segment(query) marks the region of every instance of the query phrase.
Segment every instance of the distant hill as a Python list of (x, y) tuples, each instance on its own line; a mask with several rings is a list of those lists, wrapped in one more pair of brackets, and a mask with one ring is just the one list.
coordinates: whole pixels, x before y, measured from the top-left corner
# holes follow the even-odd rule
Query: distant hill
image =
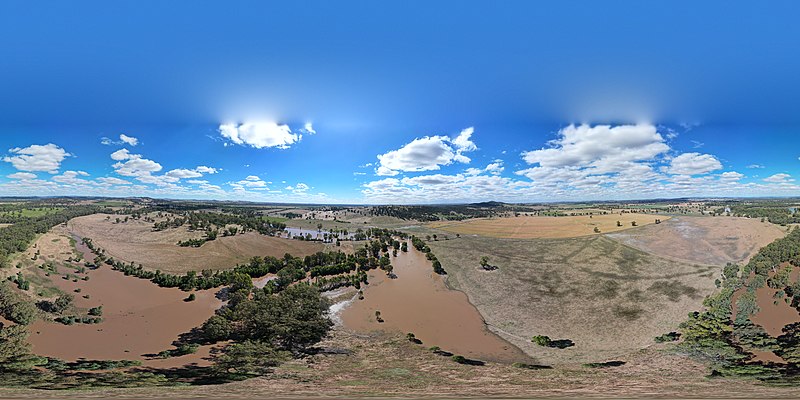
[(505, 207), (506, 203), (494, 201), (487, 201), (489, 202), (486, 202), (474, 203), (468, 205), (474, 207), (487, 208), (496, 208)]

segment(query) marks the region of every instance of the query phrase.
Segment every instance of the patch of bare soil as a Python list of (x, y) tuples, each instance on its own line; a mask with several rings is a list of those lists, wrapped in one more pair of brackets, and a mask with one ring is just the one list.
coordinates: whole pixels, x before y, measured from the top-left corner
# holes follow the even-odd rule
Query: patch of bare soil
[(609, 236), (628, 245), (659, 256), (712, 265), (723, 265), (728, 262), (745, 262), (761, 248), (786, 234), (785, 228), (755, 219), (731, 217), (700, 217), (678, 216), (662, 223), (624, 232), (610, 234)]
[(325, 246), (320, 243), (286, 239), (262, 235), (253, 232), (227, 237), (220, 237), (213, 241), (207, 242), (198, 248), (176, 246), (177, 241), (204, 236), (199, 232), (190, 232), (184, 227), (154, 232), (151, 224), (143, 221), (133, 220), (123, 223), (113, 223), (114, 218), (107, 220), (105, 214), (95, 214), (72, 219), (68, 224), (68, 229), (78, 236), (91, 238), (96, 245), (106, 250), (107, 254), (127, 262), (141, 263), (144, 267), (178, 274), (193, 270), (230, 268), (255, 256), (268, 256), (281, 257), (286, 253), (301, 257), (323, 250)]
[(498, 238), (531, 239), (544, 238), (568, 238), (592, 235), (609, 232), (614, 232), (655, 223), (655, 219), (666, 220), (671, 217), (652, 214), (621, 213), (619, 214), (549, 217), (551, 216), (529, 216), (469, 219), (461, 221), (441, 221), (430, 223), (428, 227), (462, 235), (477, 235)]

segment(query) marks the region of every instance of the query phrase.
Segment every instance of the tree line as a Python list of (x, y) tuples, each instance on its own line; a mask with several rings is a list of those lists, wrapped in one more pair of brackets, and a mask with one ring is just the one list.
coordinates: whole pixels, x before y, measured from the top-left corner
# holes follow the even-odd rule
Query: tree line
[(434, 272), (440, 275), (444, 275), (447, 273), (444, 269), (436, 256), (432, 252), (429, 246), (421, 239), (415, 236), (411, 237), (413, 247), (418, 250), (426, 254), (426, 258), (431, 261)]
[(374, 230), (376, 238), (355, 251), (354, 255), (341, 252), (319, 252), (301, 258), (286, 254), (281, 259), (270, 256), (260, 257), (252, 257), (248, 263), (238, 264), (231, 269), (223, 270), (202, 270), (199, 274), (195, 271), (190, 271), (183, 275), (176, 275), (145, 269), (142, 264), (120, 261), (106, 255), (105, 250), (95, 245), (90, 238), (82, 238), (83, 243), (95, 254), (94, 262), (88, 262), (88, 266), (97, 266), (103, 263), (127, 275), (149, 280), (160, 287), (176, 287), (186, 291), (193, 290), (204, 290), (229, 285), (244, 279), (260, 278), (270, 274), (276, 274), (277, 278), (268, 282), (266, 287), (277, 290), (307, 277), (316, 278), (315, 285), (324, 290), (330, 290), (344, 286), (353, 286), (360, 287), (360, 283), (367, 283), (366, 271), (379, 267), (391, 274), (391, 265), (389, 257), (390, 248), (402, 248), (399, 241), (393, 238), (389, 230)]

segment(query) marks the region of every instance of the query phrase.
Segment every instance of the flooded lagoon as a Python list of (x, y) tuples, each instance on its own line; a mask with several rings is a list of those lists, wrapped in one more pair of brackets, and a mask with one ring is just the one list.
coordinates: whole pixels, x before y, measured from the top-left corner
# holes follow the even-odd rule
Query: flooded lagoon
[(292, 227), (286, 227), (284, 232), (279, 235), (279, 237), (292, 238), (300, 236), (305, 237), (309, 237), (313, 240), (323, 240), (326, 234), (332, 237), (338, 236), (339, 239), (344, 240), (352, 240), (356, 233), (348, 231), (346, 235), (342, 232), (333, 232), (325, 230), (317, 230)]
[[(520, 350), (488, 330), (482, 317), (463, 292), (448, 289), (443, 277), (434, 273), (431, 264), (422, 253), (415, 250), (409, 245), (409, 252), (391, 258), (397, 279), (389, 279), (382, 270), (374, 270), (369, 273), (369, 285), (363, 286), (364, 300), (354, 299), (343, 305), (334, 306), (334, 310), (340, 313), (335, 317), (347, 328), (360, 333), (414, 333), (425, 347), (438, 346), (444, 350), (467, 357), (487, 361), (510, 362), (523, 362), (531, 360)], [(376, 322), (375, 311), (380, 311), (383, 323)]]
[[(786, 325), (800, 321), (800, 313), (792, 306), (781, 299), (774, 305), (774, 296), (778, 290), (772, 289), (767, 286), (756, 289), (757, 303), (760, 310), (751, 317), (752, 322), (761, 326), (772, 336), (776, 337), (782, 334), (782, 328)], [(793, 268), (789, 281), (794, 283), (800, 274), (800, 269)]]
[[(771, 337), (777, 337), (781, 335), (783, 327), (789, 324), (800, 322), (800, 313), (782, 298), (777, 300), (775, 296), (780, 290), (770, 288), (768, 285), (756, 289), (756, 301), (759, 311), (750, 316), (750, 320), (755, 324), (761, 326)], [(753, 361), (758, 361), (780, 363), (786, 363), (782, 358), (769, 351), (761, 351), (755, 350), (750, 352), (754, 355)], [(739, 298), (748, 288), (744, 287), (735, 292), (731, 299), (733, 306), (731, 320), (735, 320), (737, 312), (736, 304)], [(789, 282), (796, 282), (800, 274), (800, 269), (793, 267), (789, 277)], [(782, 268), (790, 265), (787, 263), (783, 263)], [(770, 272), (770, 277), (775, 274)]]
[[(183, 300), (190, 294), (175, 288), (161, 288), (149, 281), (129, 276), (103, 265), (93, 270), (87, 269), (88, 281), (62, 279), (62, 274), (67, 272), (80, 278), (84, 274), (74, 274), (74, 270), (61, 267), (58, 274), (53, 273), (48, 277), (57, 288), (75, 296), (74, 305), (82, 310), (103, 305), (103, 321), (98, 324), (79, 324), (67, 325), (39, 320), (31, 326), (29, 339), (36, 354), (72, 361), (80, 359), (115, 360), (143, 360), (144, 365), (164, 367), (178, 366), (191, 363), (207, 364), (203, 357), (208, 355), (208, 346), (191, 355), (163, 360), (149, 360), (148, 356), (170, 348), (179, 335), (199, 326), (221, 306), (222, 302), (215, 297), (216, 290), (195, 291), (196, 300), (189, 302)], [(93, 257), (79, 241), (75, 246), (89, 258)]]

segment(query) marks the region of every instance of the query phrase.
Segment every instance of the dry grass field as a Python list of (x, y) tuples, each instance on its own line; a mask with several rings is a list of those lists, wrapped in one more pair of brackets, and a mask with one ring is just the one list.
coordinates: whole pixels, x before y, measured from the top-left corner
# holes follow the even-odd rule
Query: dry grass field
[[(504, 239), (470, 236), (428, 242), (448, 273), (448, 284), (466, 293), (492, 330), (533, 357), (546, 363), (591, 362), (624, 359), (631, 353), (653, 344), (654, 337), (675, 330), (690, 311), (700, 309), (703, 298), (714, 290), (714, 279), (721, 268), (716, 266), (696, 265), (663, 259), (622, 244), (602, 235), (592, 237), (530, 240)], [(564, 349), (554, 349), (534, 345), (529, 341), (532, 335), (546, 335), (554, 339), (573, 340), (576, 346)], [(498, 267), (496, 271), (485, 271), (478, 266), (481, 256), (489, 256), (489, 263)]]
[(609, 236), (626, 244), (659, 256), (706, 264), (723, 265), (728, 262), (740, 262), (745, 261), (762, 247), (787, 234), (786, 228), (756, 219), (729, 217), (703, 217), (679, 216), (661, 224), (647, 226), (639, 229), (610, 234)]
[(242, 234), (231, 237), (220, 237), (216, 240), (208, 242), (198, 248), (176, 246), (179, 240), (202, 237), (202, 232), (190, 232), (183, 227), (154, 232), (151, 224), (143, 221), (131, 220), (126, 223), (115, 223), (111, 220), (106, 220), (106, 214), (96, 214), (72, 219), (68, 225), (68, 229), (78, 236), (91, 238), (95, 244), (106, 250), (107, 254), (119, 259), (143, 264), (147, 268), (173, 273), (183, 273), (190, 270), (215, 269), (229, 268), (254, 256), (269, 256), (282, 257), (286, 252), (296, 256), (304, 256), (325, 249), (321, 243), (276, 238), (252, 233)]
[(698, 397), (703, 398), (797, 398), (800, 394), (800, 387), (768, 387), (753, 381), (717, 378), (709, 379), (707, 368), (701, 364), (670, 352), (662, 345), (630, 355), (624, 366), (612, 368), (587, 368), (578, 364), (539, 370), (523, 369), (504, 364), (488, 363), (483, 366), (461, 365), (427, 350), (427, 344), (414, 345), (403, 337), (379, 338), (359, 336), (342, 331), (335, 332), (319, 346), (329, 351), (284, 364), (268, 376), (224, 385), (177, 387), (102, 389), (87, 391), (38, 391), (26, 389), (0, 389), (0, 398), (163, 398), (167, 397), (229, 399), (258, 398), (343, 398), (366, 397), (395, 398), (475, 398), (604, 397), (609, 398), (655, 396), (666, 398)]
[[(598, 228), (601, 233), (614, 232), (632, 228), (632, 222), (636, 222), (637, 226), (653, 225), (657, 217), (663, 221), (670, 217), (651, 214), (621, 213), (623, 214), (616, 214), (585, 216), (563, 216), (559, 217), (539, 216), (526, 216), (503, 218), (486, 218), (470, 219), (462, 221), (439, 221), (428, 224), (429, 227), (452, 233), (457, 233), (463, 235), (477, 235), (498, 238), (529, 239), (554, 238), (570, 238), (597, 234), (593, 229)], [(617, 226), (618, 220), (622, 226)]]

